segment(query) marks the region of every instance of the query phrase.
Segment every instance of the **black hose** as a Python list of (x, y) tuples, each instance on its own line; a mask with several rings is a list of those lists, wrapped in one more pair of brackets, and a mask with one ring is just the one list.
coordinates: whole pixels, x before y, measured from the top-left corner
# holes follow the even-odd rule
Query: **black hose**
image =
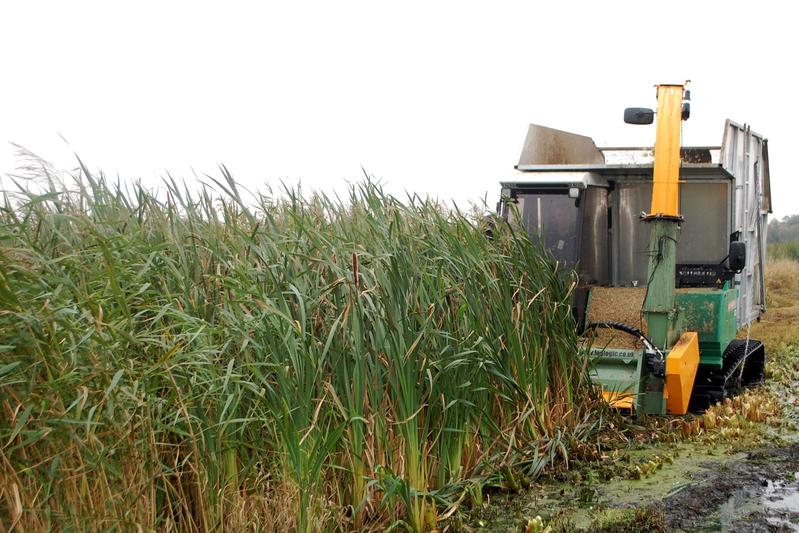
[(638, 338), (643, 343), (647, 350), (657, 356), (657, 360), (648, 356), (647, 360), (648, 366), (657, 375), (661, 377), (665, 375), (665, 357), (661, 350), (655, 346), (653, 342), (639, 329), (620, 322), (606, 321), (591, 321), (586, 326), (586, 331), (597, 329), (611, 329), (621, 331)]
[(586, 327), (587, 330), (596, 329), (612, 329), (622, 331), (631, 335), (638, 337), (643, 341), (645, 341), (651, 344), (649, 340), (640, 329), (628, 325), (620, 322), (606, 321), (590, 321)]

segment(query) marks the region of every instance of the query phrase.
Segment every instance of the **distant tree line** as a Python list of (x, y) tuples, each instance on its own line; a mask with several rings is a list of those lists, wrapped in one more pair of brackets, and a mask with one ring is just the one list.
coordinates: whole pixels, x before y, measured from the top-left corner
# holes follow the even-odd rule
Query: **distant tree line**
[(789, 242), (799, 242), (799, 214), (783, 217), (781, 220), (775, 219), (768, 223), (768, 243)]

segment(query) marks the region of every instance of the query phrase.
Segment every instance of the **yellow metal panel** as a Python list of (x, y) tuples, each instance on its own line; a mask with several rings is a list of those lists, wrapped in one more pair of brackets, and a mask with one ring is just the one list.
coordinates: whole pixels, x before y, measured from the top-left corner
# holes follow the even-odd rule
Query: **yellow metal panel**
[(678, 184), (680, 168), (680, 138), (682, 118), (682, 111), (683, 85), (659, 85), (657, 90), (658, 102), (654, 166), (654, 176), (652, 200), (650, 216), (668, 216), (675, 217), (679, 216), (679, 191)]
[(602, 393), (605, 400), (610, 406), (619, 409), (628, 409), (632, 412), (634, 409), (634, 397), (632, 394), (621, 392), (615, 392), (603, 391)]
[(664, 393), (666, 400), (666, 409), (668, 414), (686, 414), (699, 362), (698, 332), (684, 332), (680, 338), (669, 353), (666, 359), (666, 389)]

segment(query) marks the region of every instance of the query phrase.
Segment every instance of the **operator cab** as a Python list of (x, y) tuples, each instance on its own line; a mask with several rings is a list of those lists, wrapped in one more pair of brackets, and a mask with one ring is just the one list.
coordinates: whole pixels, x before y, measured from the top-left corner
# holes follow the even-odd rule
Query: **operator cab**
[(601, 254), (607, 251), (607, 216), (608, 182), (594, 173), (584, 172), (569, 173), (554, 173), (543, 176), (536, 176), (536, 182), (502, 182), (502, 200), (500, 204), (500, 215), (515, 226), (523, 228), (531, 238), (547, 249), (560, 265), (569, 269), (576, 268), (584, 282), (594, 284), (608, 284), (608, 257)]

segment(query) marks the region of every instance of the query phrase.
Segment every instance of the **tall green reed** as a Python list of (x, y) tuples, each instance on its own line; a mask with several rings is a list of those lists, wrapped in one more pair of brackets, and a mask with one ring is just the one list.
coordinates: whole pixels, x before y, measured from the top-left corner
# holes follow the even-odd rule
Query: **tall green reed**
[(0, 221), (0, 382), (3, 391), (0, 430), (3, 515), (26, 528), (70, 527), (90, 530), (143, 528), (189, 531), (247, 527), (301, 531), (399, 526), (418, 532), (436, 527), (440, 508), (499, 472), (516, 468), (533, 475), (566, 451), (564, 435), (583, 432), (593, 397), (568, 304), (575, 278), (502, 223), (488, 240), (475, 219), (414, 196), (402, 202), (368, 181), (353, 188), (344, 200), (286, 190), (280, 196), (247, 195), (224, 168), (220, 179), (196, 193), (170, 178), (159, 195), (136, 185), (122, 186), (84, 169), (71, 185), (50, 180), (44, 191), (29, 192), (25, 183), (5, 194)]

